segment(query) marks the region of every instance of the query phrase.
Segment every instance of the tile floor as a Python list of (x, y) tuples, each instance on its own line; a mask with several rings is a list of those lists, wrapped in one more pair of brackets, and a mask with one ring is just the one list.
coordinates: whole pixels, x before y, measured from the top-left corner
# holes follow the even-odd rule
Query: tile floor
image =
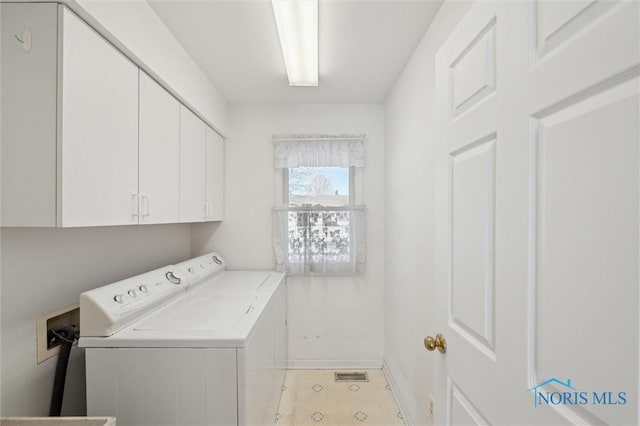
[[(396, 403), (390, 386), (381, 369), (353, 370), (367, 373), (369, 382), (335, 382), (334, 370), (287, 370), (278, 414), (276, 416), (276, 426), (303, 426), (307, 425), (328, 426), (370, 425), (383, 426), (403, 426), (405, 423)], [(339, 370), (339, 372), (353, 372), (350, 370)]]

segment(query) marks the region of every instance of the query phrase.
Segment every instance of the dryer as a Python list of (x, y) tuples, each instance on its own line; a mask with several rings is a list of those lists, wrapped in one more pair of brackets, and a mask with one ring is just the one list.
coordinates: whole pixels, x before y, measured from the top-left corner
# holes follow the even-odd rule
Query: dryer
[(225, 260), (216, 252), (174, 264), (83, 293), (80, 298), (81, 334), (79, 345), (86, 349), (87, 411), (90, 416), (115, 415), (119, 426), (258, 425), (274, 424), (286, 366), (286, 295), (284, 274), (270, 271), (227, 271)]

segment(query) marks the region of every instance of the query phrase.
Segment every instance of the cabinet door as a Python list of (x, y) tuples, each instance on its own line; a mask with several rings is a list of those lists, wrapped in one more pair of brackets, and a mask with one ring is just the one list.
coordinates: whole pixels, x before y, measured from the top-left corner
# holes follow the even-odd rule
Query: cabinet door
[(137, 223), (138, 161), (138, 69), (125, 56), (65, 7), (60, 6), (61, 29), (61, 51), (58, 109), (61, 113), (58, 144), (59, 156), (58, 226), (99, 226)]
[(180, 109), (180, 222), (200, 222), (205, 220), (206, 146), (206, 124), (187, 108), (181, 104)]
[(207, 125), (206, 132), (206, 189), (207, 215), (206, 220), (211, 221), (223, 220), (223, 205), (224, 199), (223, 195), (224, 189), (224, 142), (222, 137)]
[(175, 223), (179, 221), (179, 197), (180, 117), (180, 104), (175, 98), (144, 72), (140, 70), (139, 129), (139, 169), (140, 223)]

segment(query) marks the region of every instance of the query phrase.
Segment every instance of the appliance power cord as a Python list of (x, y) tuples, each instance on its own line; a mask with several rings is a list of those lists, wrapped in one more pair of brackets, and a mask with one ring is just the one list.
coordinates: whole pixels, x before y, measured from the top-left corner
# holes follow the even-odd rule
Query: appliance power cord
[(63, 400), (67, 369), (71, 348), (73, 344), (78, 337), (78, 332), (75, 326), (70, 324), (64, 324), (55, 326), (48, 330), (47, 335), (48, 341), (55, 345), (58, 341), (60, 346), (60, 351), (56, 368), (51, 402), (49, 416), (58, 418), (61, 414)]

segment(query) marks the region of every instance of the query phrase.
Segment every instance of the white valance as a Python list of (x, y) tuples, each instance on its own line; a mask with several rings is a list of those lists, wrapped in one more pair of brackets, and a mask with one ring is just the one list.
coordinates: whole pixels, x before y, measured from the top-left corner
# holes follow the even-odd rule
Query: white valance
[(367, 135), (308, 135), (303, 134), (299, 135), (273, 135), (274, 151), (274, 162), (275, 168), (317, 167), (364, 167), (364, 141)]

